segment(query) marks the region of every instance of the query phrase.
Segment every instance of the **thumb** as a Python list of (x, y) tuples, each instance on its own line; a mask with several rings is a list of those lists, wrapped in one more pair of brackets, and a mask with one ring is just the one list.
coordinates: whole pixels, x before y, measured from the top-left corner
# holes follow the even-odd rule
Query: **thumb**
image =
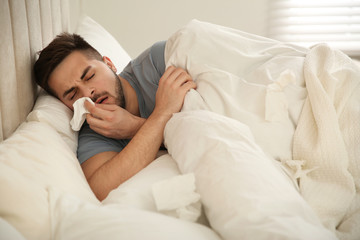
[(90, 101), (86, 100), (85, 102), (84, 100), (84, 105), (87, 110), (90, 111), (91, 111), (92, 108), (94, 108), (94, 103), (93, 105)]

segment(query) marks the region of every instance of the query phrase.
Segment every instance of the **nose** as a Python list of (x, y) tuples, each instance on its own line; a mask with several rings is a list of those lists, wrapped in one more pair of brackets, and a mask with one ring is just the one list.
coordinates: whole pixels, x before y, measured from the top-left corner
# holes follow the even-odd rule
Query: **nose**
[(80, 90), (82, 97), (87, 97), (91, 98), (93, 97), (95, 93), (95, 89), (93, 87), (87, 86), (83, 86)]

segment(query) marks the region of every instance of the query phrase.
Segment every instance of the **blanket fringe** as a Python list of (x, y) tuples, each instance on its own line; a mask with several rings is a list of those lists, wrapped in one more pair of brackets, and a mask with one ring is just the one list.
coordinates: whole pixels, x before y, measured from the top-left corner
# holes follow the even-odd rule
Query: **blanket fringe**
[(291, 170), (293, 174), (293, 178), (298, 181), (309, 173), (319, 168), (318, 166), (308, 169), (304, 169), (305, 163), (306, 165), (306, 160), (281, 160), (282, 164), (286, 165)]

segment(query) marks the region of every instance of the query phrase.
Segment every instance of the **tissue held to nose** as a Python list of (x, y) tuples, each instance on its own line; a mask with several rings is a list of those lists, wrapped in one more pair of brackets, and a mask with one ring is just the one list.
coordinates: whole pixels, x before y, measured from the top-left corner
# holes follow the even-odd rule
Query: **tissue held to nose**
[(94, 102), (88, 97), (84, 97), (79, 99), (73, 104), (74, 112), (74, 113), (73, 117), (70, 122), (71, 128), (75, 131), (79, 131), (84, 122), (86, 118), (86, 114), (90, 112), (84, 106), (85, 101), (88, 101), (94, 105)]

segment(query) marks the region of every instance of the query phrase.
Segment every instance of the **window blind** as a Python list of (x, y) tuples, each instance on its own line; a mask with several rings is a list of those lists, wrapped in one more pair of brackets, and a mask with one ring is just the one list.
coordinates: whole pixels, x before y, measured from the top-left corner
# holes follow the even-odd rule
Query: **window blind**
[(269, 9), (269, 17), (268, 36), (271, 38), (296, 44), (308, 47), (318, 43), (326, 42), (331, 46), (339, 49), (351, 56), (360, 57), (360, 0), (270, 0)]

